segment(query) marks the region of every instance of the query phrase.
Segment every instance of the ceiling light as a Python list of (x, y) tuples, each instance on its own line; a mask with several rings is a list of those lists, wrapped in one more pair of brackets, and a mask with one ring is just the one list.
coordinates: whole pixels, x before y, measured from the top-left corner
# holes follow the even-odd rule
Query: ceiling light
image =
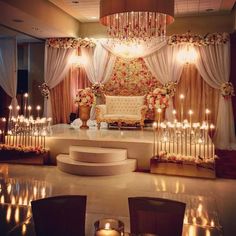
[(109, 35), (113, 38), (117, 38), (123, 40), (147, 40), (156, 37), (164, 37), (166, 34), (166, 26), (174, 21), (174, 0), (118, 0), (100, 0), (100, 23), (108, 27), (108, 31)]

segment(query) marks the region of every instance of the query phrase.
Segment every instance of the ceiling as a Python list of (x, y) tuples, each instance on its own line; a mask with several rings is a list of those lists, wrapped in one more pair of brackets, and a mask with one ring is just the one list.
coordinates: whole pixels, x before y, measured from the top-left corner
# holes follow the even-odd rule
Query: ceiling
[[(205, 14), (225, 12), (230, 12), (235, 4), (235, 0), (175, 0), (175, 16), (195, 16)], [(48, 0), (66, 12), (70, 15), (82, 22), (94, 22), (98, 21), (99, 17), (99, 4), (100, 0)]]
[[(37, 2), (31, 6), (30, 4), (32, 0), (0, 0), (0, 7), (1, 11), (0, 18), (0, 26), (2, 25), (7, 26), (8, 29), (16, 29), (15, 33), (0, 27), (0, 37), (15, 36), (20, 39), (24, 40), (23, 34), (20, 34), (20, 31), (29, 35), (24, 38), (29, 41), (29, 36), (36, 38), (42, 39), (54, 37), (78, 37), (79, 22), (98, 22), (99, 18), (99, 4), (100, 0), (33, 0)], [(184, 16), (193, 16), (225, 13), (229, 14), (234, 6), (236, 0), (175, 0), (175, 16), (179, 17)]]

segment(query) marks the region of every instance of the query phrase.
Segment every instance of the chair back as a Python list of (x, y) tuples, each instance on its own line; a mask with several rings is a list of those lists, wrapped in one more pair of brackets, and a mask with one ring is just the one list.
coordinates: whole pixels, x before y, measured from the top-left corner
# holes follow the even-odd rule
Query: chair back
[(186, 204), (181, 202), (170, 200), (158, 198), (140, 197), (132, 197), (128, 199), (129, 204), (130, 220), (131, 233), (138, 234), (147, 233), (152, 234), (156, 234), (162, 236), (181, 236), (182, 234), (183, 222)]
[(36, 200), (31, 202), (34, 223), (35, 227), (35, 231), (37, 236), (76, 236), (74, 235), (85, 236), (85, 222), (86, 204), (87, 196), (68, 195), (66, 196), (58, 196), (52, 197)]

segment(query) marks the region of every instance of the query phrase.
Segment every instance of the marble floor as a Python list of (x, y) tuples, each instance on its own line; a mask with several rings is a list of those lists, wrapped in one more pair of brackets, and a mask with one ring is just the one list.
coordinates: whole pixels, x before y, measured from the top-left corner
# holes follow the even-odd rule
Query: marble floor
[[(58, 170), (56, 166), (36, 166), (12, 165), (2, 164), (0, 167), (0, 200), (1, 206), (6, 206), (6, 219), (10, 220), (11, 214), (15, 214), (14, 219), (18, 224), (20, 220), (17, 218), (16, 211), (8, 210), (9, 206), (18, 205), (24, 206), (29, 209), (30, 200), (54, 195), (71, 194), (87, 195), (86, 236), (92, 236), (94, 231), (93, 223), (97, 220), (105, 217), (121, 219), (125, 224), (125, 230), (129, 231), (128, 197), (133, 196), (143, 196), (160, 197), (178, 200), (187, 203), (186, 214), (184, 222), (184, 229), (183, 236), (196, 236), (200, 235), (209, 236), (217, 235), (236, 236), (236, 226), (235, 222), (236, 212), (236, 180), (219, 179), (215, 180), (198, 179), (157, 175), (153, 175), (148, 173), (136, 172), (128, 174), (108, 177), (91, 177), (75, 176), (64, 173)], [(27, 235), (34, 235), (34, 231), (27, 232), (25, 225), (22, 225), (22, 234)], [(25, 215), (30, 216), (30, 209)]]

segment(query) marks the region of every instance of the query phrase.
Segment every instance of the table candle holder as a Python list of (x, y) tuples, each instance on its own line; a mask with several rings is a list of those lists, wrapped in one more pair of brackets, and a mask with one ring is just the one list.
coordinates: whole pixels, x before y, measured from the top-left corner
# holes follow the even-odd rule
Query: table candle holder
[(124, 234), (124, 223), (119, 220), (115, 219), (100, 219), (94, 223), (95, 231), (95, 236), (123, 236)]

